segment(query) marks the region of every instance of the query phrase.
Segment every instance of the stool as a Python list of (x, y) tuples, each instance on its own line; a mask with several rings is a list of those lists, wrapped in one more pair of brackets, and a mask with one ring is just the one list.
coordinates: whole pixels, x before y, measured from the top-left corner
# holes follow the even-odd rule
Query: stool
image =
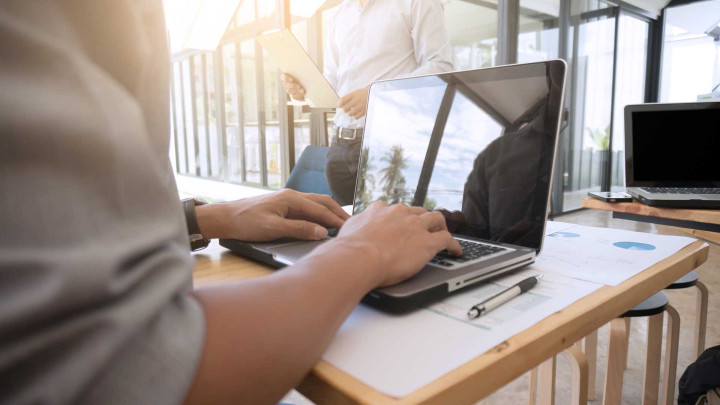
[[(698, 288), (697, 299), (697, 313), (695, 325), (695, 347), (696, 359), (702, 353), (705, 347), (705, 339), (707, 318), (708, 296), (708, 289), (703, 283), (699, 281), (697, 272), (691, 271), (670, 285), (665, 289), (678, 289), (689, 288), (694, 286)], [(595, 385), (597, 350), (597, 330), (588, 335), (584, 340), (584, 351), (586, 355), (588, 363), (588, 397), (591, 401), (595, 399)], [(627, 331), (625, 349), (627, 351), (629, 339), (630, 324), (631, 317), (624, 317)], [(658, 317), (661, 319), (653, 321), (649, 320), (648, 329), (648, 338), (650, 339), (651, 334), (650, 332), (651, 322), (659, 322), (659, 325), (653, 325), (656, 329), (661, 330), (662, 326), (662, 317)], [(671, 396), (669, 404), (673, 402), (672, 396), (674, 395), (674, 382), (670, 387), (673, 391), (668, 393)], [(674, 381), (675, 371), (665, 370), (666, 377), (671, 373)], [(627, 357), (626, 357), (624, 368), (627, 369)], [(676, 323), (679, 325), (679, 316)], [(671, 311), (676, 311), (671, 307)]]
[[(555, 401), (555, 384), (556, 356), (553, 356), (531, 371), (530, 376), (529, 405), (534, 405), (537, 393), (538, 405), (553, 405)], [(588, 400), (588, 365), (587, 360), (578, 343), (575, 343), (567, 349), (561, 352), (560, 355), (566, 358), (572, 369), (572, 381), (571, 404), (575, 404), (586, 405)], [(540, 386), (540, 393), (536, 392)]]
[(604, 389), (603, 404), (620, 404), (622, 396), (623, 373), (627, 363), (628, 319), (636, 317), (648, 317), (647, 343), (643, 390), (643, 404), (657, 403), (659, 381), (662, 338), (663, 312), (667, 312), (668, 316), (666, 349), (663, 376), (662, 404), (672, 404), (674, 400), (674, 393), (679, 333), (679, 314), (669, 303), (667, 296), (660, 291), (610, 323), (610, 337), (608, 347), (608, 362)]
[[(662, 340), (663, 312), (668, 312), (667, 336), (663, 388), (662, 392), (663, 404), (672, 404), (674, 400), (674, 392), (679, 334), (679, 314), (669, 303), (667, 296), (663, 292), (659, 292), (610, 322), (610, 337), (608, 347), (608, 362), (604, 389), (603, 404), (614, 405), (621, 403), (622, 396), (623, 374), (627, 364), (628, 338), (630, 319), (636, 317), (648, 317), (648, 332), (643, 390), (643, 404), (657, 404), (658, 394)], [(573, 369), (572, 403), (586, 404), (589, 398), (594, 400), (597, 344), (597, 330), (584, 338), (584, 357), (572, 353), (579, 349), (579, 342), (561, 354), (567, 357)], [(540, 386), (538, 404), (554, 404), (555, 356), (541, 364), (538, 368), (542, 371), (538, 377), (538, 369), (531, 370), (530, 379), (530, 396), (529, 403), (533, 405), (538, 382)]]

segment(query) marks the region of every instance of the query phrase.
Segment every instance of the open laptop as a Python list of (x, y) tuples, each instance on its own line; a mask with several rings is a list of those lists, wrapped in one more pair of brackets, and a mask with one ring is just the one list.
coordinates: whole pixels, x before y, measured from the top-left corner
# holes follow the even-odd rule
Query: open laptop
[[(365, 302), (385, 310), (400, 311), (414, 308), (445, 296), (457, 290), (532, 263), (541, 249), (546, 221), (565, 81), (566, 64), (561, 59), (537, 63), (507, 66), (375, 82), (371, 87), (352, 215), (360, 214), (372, 201), (382, 200), (390, 204), (399, 202), (443, 211), (449, 229), (464, 248), (463, 256), (455, 258), (441, 251), (417, 275), (399, 284), (374, 290), (364, 297)], [(291, 264), (327, 240), (314, 242), (287, 240), (264, 243), (245, 243), (234, 240), (220, 240), (222, 245), (244, 256), (278, 267)]]
[(688, 103), (630, 105), (625, 107), (626, 177), (627, 192), (643, 203), (655, 206), (699, 208), (720, 208), (720, 166), (717, 161), (720, 150), (720, 102), (694, 102)]

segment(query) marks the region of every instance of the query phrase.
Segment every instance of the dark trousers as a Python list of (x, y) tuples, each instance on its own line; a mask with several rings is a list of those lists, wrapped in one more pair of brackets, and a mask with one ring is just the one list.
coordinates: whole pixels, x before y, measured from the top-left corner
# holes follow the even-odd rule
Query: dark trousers
[(334, 138), (326, 156), (326, 163), (325, 172), (328, 184), (334, 198), (341, 206), (353, 204), (353, 201), (362, 141), (361, 139), (347, 140)]

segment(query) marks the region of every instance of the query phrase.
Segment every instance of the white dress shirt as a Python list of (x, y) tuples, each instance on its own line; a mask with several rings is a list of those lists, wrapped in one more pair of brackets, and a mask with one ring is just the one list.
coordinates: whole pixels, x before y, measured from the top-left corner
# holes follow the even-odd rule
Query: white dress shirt
[[(353, 91), (365, 87), (378, 80), (445, 72), (452, 70), (451, 53), (449, 34), (444, 22), (443, 7), (440, 0), (368, 0), (363, 8), (359, 0), (345, 0), (339, 6), (330, 20), (324, 63), (324, 73), (329, 82), (341, 97)], [(338, 107), (334, 124), (339, 127), (356, 128), (364, 127), (365, 117), (355, 120)]]

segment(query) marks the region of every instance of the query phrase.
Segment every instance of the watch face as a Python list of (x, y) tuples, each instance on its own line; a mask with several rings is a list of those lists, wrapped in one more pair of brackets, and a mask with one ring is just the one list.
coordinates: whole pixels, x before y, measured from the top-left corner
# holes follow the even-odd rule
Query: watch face
[(200, 234), (192, 234), (191, 236), (190, 234), (190, 239), (191, 243), (193, 242), (202, 241), (206, 241), (206, 239)]
[(192, 234), (188, 237), (190, 237), (190, 246), (192, 251), (195, 251), (203, 249), (209, 245), (210, 241), (206, 239), (200, 234)]

